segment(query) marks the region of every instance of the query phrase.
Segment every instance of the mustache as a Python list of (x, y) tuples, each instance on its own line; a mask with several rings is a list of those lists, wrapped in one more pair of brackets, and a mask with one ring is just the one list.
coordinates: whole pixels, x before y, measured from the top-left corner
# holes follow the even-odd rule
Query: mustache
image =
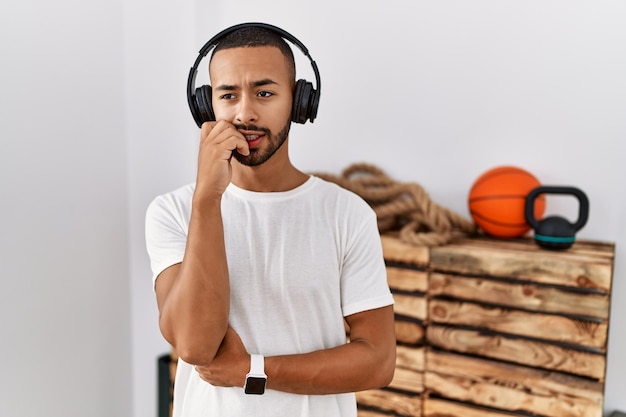
[(234, 125), (238, 130), (259, 131), (264, 132), (267, 136), (271, 135), (271, 131), (267, 128), (265, 128), (254, 125), (234, 124)]

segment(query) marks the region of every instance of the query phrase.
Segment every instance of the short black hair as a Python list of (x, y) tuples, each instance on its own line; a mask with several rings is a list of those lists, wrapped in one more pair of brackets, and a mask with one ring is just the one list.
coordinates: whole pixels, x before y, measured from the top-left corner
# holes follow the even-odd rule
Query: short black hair
[(230, 33), (220, 40), (214, 49), (212, 56), (220, 50), (242, 47), (253, 47), (270, 46), (278, 48), (286, 59), (291, 70), (294, 81), (295, 79), (295, 61), (292, 49), (284, 39), (276, 32), (268, 28), (255, 26), (245, 26)]

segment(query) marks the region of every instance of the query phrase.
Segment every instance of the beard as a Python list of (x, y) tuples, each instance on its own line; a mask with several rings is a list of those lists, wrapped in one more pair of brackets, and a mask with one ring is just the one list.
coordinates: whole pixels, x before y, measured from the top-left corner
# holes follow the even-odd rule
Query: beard
[(263, 128), (253, 125), (235, 125), (236, 129), (256, 131), (262, 131), (265, 135), (265, 142), (269, 143), (262, 149), (258, 148), (250, 149), (250, 155), (243, 155), (233, 150), (233, 156), (237, 161), (243, 165), (252, 167), (261, 165), (271, 158), (285, 142), (289, 134), (291, 123), (289, 119), (284, 127), (275, 135), (267, 128)]

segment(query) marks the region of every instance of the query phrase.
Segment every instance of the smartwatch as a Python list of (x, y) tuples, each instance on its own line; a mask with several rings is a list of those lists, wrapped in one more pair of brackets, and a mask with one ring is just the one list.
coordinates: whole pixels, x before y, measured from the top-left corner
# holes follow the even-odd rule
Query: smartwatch
[(251, 394), (260, 395), (264, 394), (267, 380), (267, 376), (264, 371), (264, 356), (257, 354), (251, 354), (251, 365), (249, 373), (246, 376), (244, 391), (247, 394)]

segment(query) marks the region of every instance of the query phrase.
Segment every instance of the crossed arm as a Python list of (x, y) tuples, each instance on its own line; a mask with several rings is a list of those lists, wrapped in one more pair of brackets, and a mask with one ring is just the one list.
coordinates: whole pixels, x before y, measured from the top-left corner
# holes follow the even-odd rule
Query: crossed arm
[[(297, 394), (328, 394), (359, 391), (389, 385), (395, 368), (395, 338), (392, 305), (354, 314), (345, 318), (350, 328), (350, 342), (333, 348), (300, 354), (265, 357), (265, 371), (268, 376), (267, 388)], [(183, 332), (172, 332), (177, 334), (176, 339), (169, 339), (183, 360), (195, 366), (202, 379), (216, 386), (233, 386), (242, 387), (250, 367), (250, 356), (237, 333), (227, 326), (217, 347), (215, 337), (209, 334), (204, 341), (192, 341), (181, 339)], [(181, 263), (166, 269), (157, 280), (157, 298), (178, 279)], [(163, 335), (168, 334), (163, 324), (165, 319), (161, 313), (161, 324)], [(205, 333), (201, 331), (192, 331), (189, 336), (193, 334), (195, 338)], [(212, 321), (215, 326), (213, 332), (217, 333), (221, 325)], [(197, 316), (188, 323), (198, 322)], [(203, 324), (204, 320), (199, 320), (199, 325)]]
[[(268, 376), (267, 388), (297, 394), (330, 394), (357, 391), (385, 386), (391, 381), (395, 365), (395, 337), (388, 323), (393, 323), (393, 308), (389, 306), (352, 315), (346, 319), (351, 325), (351, 342), (334, 348), (307, 353), (269, 357), (265, 358), (265, 370)], [(195, 366), (203, 380), (217, 386), (243, 386), (246, 374), (250, 368), (249, 356), (239, 337), (234, 330), (229, 329), (223, 343), (211, 364), (204, 366)]]

